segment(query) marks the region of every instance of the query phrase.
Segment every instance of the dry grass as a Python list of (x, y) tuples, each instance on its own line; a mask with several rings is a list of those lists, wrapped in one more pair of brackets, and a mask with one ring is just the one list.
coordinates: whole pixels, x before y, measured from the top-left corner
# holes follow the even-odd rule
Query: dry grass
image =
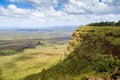
[(64, 53), (66, 48), (66, 44), (64, 45), (57, 45), (55, 44), (51, 46), (47, 45), (48, 46), (38, 46), (34, 49), (26, 49), (22, 52), (18, 54), (7, 56), (0, 56), (0, 69), (2, 70), (2, 74), (4, 78), (4, 80), (18, 80), (28, 75), (39, 72), (44, 68), (49, 68), (51, 66), (56, 64), (59, 60), (64, 58)]

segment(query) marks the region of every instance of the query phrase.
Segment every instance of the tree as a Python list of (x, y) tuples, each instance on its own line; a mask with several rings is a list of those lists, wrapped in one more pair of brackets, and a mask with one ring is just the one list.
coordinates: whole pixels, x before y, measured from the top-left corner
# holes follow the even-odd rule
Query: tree
[(120, 26), (120, 19), (116, 24), (116, 26)]
[(86, 26), (120, 26), (120, 20), (117, 22), (112, 21), (114, 22), (107, 22), (109, 21), (103, 22), (101, 22), (91, 23)]

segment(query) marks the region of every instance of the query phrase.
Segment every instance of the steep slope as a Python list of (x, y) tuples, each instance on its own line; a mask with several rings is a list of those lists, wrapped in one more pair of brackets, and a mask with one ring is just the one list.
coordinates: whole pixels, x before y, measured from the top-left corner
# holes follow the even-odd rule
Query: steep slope
[(92, 80), (100, 78), (101, 79), (120, 79), (120, 27), (79, 27), (73, 34), (68, 46), (68, 51), (71, 53), (62, 61), (61, 61), (56, 65), (46, 70), (44, 68), (41, 73), (34, 74), (26, 77), (24, 80), (86, 80), (92, 78)]
[[(70, 41), (69, 40), (68, 50), (71, 51), (75, 50), (78, 46), (78, 45), (82, 45), (83, 43), (83, 47), (84, 46), (88, 45), (87, 50), (89, 47), (92, 51), (93, 48), (94, 52), (97, 48), (97, 50), (99, 49), (103, 51), (103, 53), (105, 53), (119, 56), (120, 57), (119, 53), (120, 51), (120, 27), (81, 27), (79, 28), (74, 32)], [(99, 52), (101, 52), (100, 50)], [(85, 45), (84, 44), (87, 44)]]

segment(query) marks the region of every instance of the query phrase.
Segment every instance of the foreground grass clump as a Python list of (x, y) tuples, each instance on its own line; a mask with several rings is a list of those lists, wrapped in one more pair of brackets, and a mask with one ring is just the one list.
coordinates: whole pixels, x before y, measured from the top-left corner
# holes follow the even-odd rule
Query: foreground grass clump
[(68, 51), (72, 52), (71, 53), (71, 54), (67, 56), (64, 60), (60, 62), (56, 65), (46, 70), (44, 69), (43, 68), (42, 72), (25, 77), (24, 80), (72, 80), (91, 79), (89, 78), (95, 79), (99, 79), (97, 78), (104, 79), (120, 79), (120, 72), (119, 74), (120, 68), (120, 27), (80, 27), (74, 32), (68, 46)]

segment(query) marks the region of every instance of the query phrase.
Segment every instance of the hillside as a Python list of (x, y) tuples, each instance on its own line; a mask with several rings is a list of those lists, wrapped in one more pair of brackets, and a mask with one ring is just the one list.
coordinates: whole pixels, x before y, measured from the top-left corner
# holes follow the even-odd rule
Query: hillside
[(43, 69), (42, 72), (35, 74), (30, 75), (24, 78), (24, 80), (85, 80), (89, 79), (94, 80), (98, 79), (107, 80), (114, 79), (114, 80), (118, 79), (119, 80), (120, 78), (120, 27), (78, 27), (80, 28), (76, 29), (72, 36), (71, 40), (69, 42), (68, 48), (67, 48), (70, 53), (63, 61), (61, 61), (56, 65), (46, 70), (47, 69)]

